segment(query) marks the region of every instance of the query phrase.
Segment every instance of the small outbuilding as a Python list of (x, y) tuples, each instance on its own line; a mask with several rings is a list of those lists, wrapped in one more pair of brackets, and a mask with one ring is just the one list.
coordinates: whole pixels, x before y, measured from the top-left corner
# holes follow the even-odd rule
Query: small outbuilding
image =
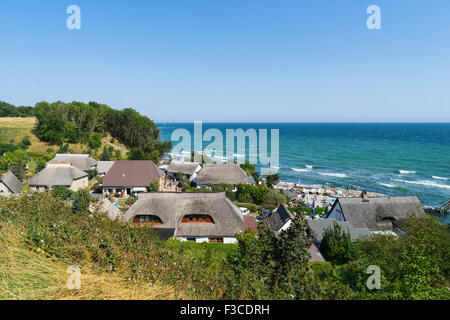
[(197, 175), (197, 183), (199, 186), (218, 185), (223, 183), (236, 185), (239, 184), (245, 184), (248, 182), (254, 183), (254, 179), (252, 180), (247, 178), (246, 172), (241, 168), (239, 164), (204, 164), (200, 170)]
[(16, 195), (20, 195), (22, 190), (22, 184), (20, 180), (10, 171), (7, 171), (7, 172), (0, 175), (0, 196), (8, 197), (11, 196)]
[(195, 182), (196, 180), (197, 174), (201, 169), (200, 163), (193, 162), (173, 161), (175, 160), (171, 161), (166, 170), (169, 177), (176, 178), (179, 172), (180, 173), (182, 174), (184, 179), (190, 180)]

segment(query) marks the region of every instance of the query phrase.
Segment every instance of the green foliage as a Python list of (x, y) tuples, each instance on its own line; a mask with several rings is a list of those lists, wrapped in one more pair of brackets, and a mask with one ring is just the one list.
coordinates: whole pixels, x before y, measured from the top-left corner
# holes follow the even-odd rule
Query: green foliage
[(150, 184), (149, 188), (150, 192), (155, 192), (159, 191), (160, 186), (158, 181), (154, 179), (153, 179)]
[(138, 199), (137, 197), (130, 197), (132, 196), (128, 197), (125, 203), (128, 205), (134, 204)]
[(232, 273), (227, 288), (226, 297), (233, 299), (271, 299), (276, 298), (283, 299), (302, 298), (309, 290), (307, 263), (309, 256), (308, 251), (311, 241), (306, 232), (306, 222), (303, 217), (297, 216), (288, 230), (281, 233), (279, 237), (275, 237), (274, 234), (261, 225), (259, 227), (259, 236), (255, 237), (254, 233), (250, 231), (237, 235), (238, 241), (238, 248), (227, 257)]
[(15, 106), (2, 101), (0, 101), (0, 117), (31, 117), (34, 115), (33, 108), (31, 107), (27, 107), (23, 106), (15, 107)]
[[(36, 104), (34, 111), (37, 119), (35, 132), (41, 140), (55, 144), (72, 143), (87, 143), (91, 149), (96, 150), (101, 146), (101, 137), (108, 133), (130, 149), (129, 159), (136, 160), (152, 160), (158, 162), (161, 156), (171, 148), (171, 142), (161, 142), (160, 133), (156, 125), (148, 118), (141, 115), (133, 109), (115, 110), (107, 106), (93, 102), (87, 104), (79, 102), (65, 103), (59, 101), (54, 103), (41, 102)], [(111, 158), (108, 149), (103, 158)]]
[(51, 192), (54, 196), (59, 198), (63, 200), (67, 200), (73, 197), (75, 193), (66, 187), (62, 186), (54, 186), (56, 187), (52, 188)]
[(46, 162), (44, 161), (39, 161), (37, 164), (36, 168), (36, 172), (39, 172), (43, 170), (43, 168), (44, 170), (46, 166)]
[(57, 153), (63, 154), (68, 153), (69, 149), (69, 145), (67, 144), (63, 144), (65, 145), (61, 145), (60, 148), (59, 148)]
[(270, 175), (266, 176), (266, 185), (271, 189), (272, 189), (274, 185), (278, 184), (280, 182), (280, 178), (278, 174), (272, 174), (274, 175)]
[(88, 189), (79, 189), (73, 196), (73, 205), (72, 210), (75, 212), (87, 212), (89, 211), (89, 207), (91, 200), (91, 195)]
[(103, 148), (103, 150), (100, 156), (100, 160), (103, 161), (111, 161), (112, 159), (114, 148), (111, 146), (106, 146), (106, 144)]
[(101, 136), (98, 134), (93, 134), (88, 143), (88, 146), (92, 149), (96, 150), (101, 147), (102, 141)]
[(258, 172), (257, 174), (256, 168), (254, 165), (247, 162), (245, 163), (240, 164), (241, 169), (243, 169), (246, 173), (247, 175), (251, 175), (254, 179), (257, 184), (260, 179)]
[(320, 246), (322, 253), (326, 260), (331, 262), (334, 264), (343, 264), (355, 259), (356, 255), (355, 247), (353, 244), (349, 233), (344, 231), (338, 223), (334, 222), (334, 226), (333, 229), (330, 228), (324, 231), (323, 239)]
[(24, 150), (26, 150), (31, 146), (31, 142), (29, 137), (27, 136), (25, 137), (24, 137), (18, 145), (18, 147)]
[(97, 169), (91, 169), (87, 171), (88, 175), (88, 179), (90, 180), (94, 179), (97, 175), (98, 173)]

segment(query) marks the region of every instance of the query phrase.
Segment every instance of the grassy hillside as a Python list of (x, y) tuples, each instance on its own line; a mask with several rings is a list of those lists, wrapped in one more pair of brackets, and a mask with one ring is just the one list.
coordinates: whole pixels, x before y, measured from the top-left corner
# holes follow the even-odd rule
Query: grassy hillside
[(96, 273), (93, 267), (88, 265), (83, 265), (81, 278), (82, 284), (80, 290), (69, 290), (65, 284), (70, 274), (66, 273), (68, 265), (60, 260), (47, 255), (41, 250), (37, 250), (26, 243), (14, 226), (0, 222), (0, 300), (12, 299), (16, 300), (29, 299), (62, 300), (95, 299), (119, 299), (123, 300), (132, 299), (172, 299), (176, 297), (174, 289), (170, 287), (162, 287), (161, 285), (142, 282), (135, 282), (125, 281), (114, 274), (104, 272)]
[[(11, 144), (18, 144), (23, 138), (27, 136), (30, 138), (31, 144), (29, 151), (40, 153), (47, 153), (48, 148), (52, 148), (55, 152), (59, 149), (59, 146), (50, 144), (40, 141), (38, 137), (33, 132), (36, 122), (36, 118), (32, 117), (28, 118), (4, 118), (0, 117), (0, 143)], [(113, 146), (114, 150), (120, 150), (124, 158), (128, 151), (126, 147), (118, 142), (113, 140), (111, 136), (108, 135), (102, 139), (102, 145), (94, 156), (100, 155), (101, 151), (105, 145), (108, 146)], [(69, 150), (73, 153), (81, 153), (89, 149), (86, 145), (78, 144), (69, 144)], [(110, 142), (114, 141), (114, 143)]]

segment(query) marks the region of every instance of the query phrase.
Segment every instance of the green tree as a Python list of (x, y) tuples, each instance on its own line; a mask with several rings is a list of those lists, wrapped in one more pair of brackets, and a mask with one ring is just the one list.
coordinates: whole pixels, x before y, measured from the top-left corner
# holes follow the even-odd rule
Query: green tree
[(351, 239), (349, 232), (345, 232), (342, 228), (338, 223), (334, 222), (333, 229), (329, 228), (324, 232), (323, 239), (320, 246), (322, 252), (326, 260), (330, 261), (334, 264), (343, 264), (356, 258), (356, 254), (355, 247)]
[(73, 191), (72, 191), (66, 187), (62, 186), (54, 186), (56, 187), (52, 188), (51, 193), (56, 197), (66, 200), (72, 197), (73, 197)]
[(73, 200), (73, 211), (76, 212), (88, 212), (91, 200), (91, 195), (88, 189), (79, 189), (74, 195)]
[(46, 166), (46, 162), (44, 161), (39, 161), (37, 164), (36, 168), (36, 172), (39, 172), (43, 170), (43, 168), (44, 170)]
[(272, 174), (274, 175), (270, 175), (266, 176), (266, 183), (267, 187), (268, 187), (272, 189), (274, 185), (278, 184), (280, 182), (280, 178), (278, 174)]
[(158, 181), (154, 179), (153, 179), (150, 184), (149, 188), (150, 192), (155, 192), (159, 191), (160, 186)]
[(29, 137), (27, 136), (23, 138), (19, 144), (18, 147), (24, 150), (26, 150), (31, 146), (31, 142)]

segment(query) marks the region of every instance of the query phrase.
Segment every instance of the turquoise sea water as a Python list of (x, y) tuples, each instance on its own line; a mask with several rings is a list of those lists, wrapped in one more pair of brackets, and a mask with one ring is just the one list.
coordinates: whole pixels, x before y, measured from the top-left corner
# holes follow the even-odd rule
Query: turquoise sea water
[[(368, 191), (378, 192), (393, 195), (418, 195), (424, 205), (438, 206), (450, 198), (450, 123), (430, 124), (410, 123), (406, 124), (394, 123), (370, 123), (364, 124), (338, 123), (203, 123), (203, 132), (210, 128), (217, 128), (225, 134), (225, 129), (269, 129), (279, 129), (280, 175), (282, 181), (299, 182), (303, 184), (334, 185), (355, 188), (359, 187)], [(170, 140), (174, 129), (183, 128), (193, 132), (193, 123), (167, 123), (159, 125), (163, 140)], [(450, 215), (443, 219), (444, 222), (450, 222)]]

